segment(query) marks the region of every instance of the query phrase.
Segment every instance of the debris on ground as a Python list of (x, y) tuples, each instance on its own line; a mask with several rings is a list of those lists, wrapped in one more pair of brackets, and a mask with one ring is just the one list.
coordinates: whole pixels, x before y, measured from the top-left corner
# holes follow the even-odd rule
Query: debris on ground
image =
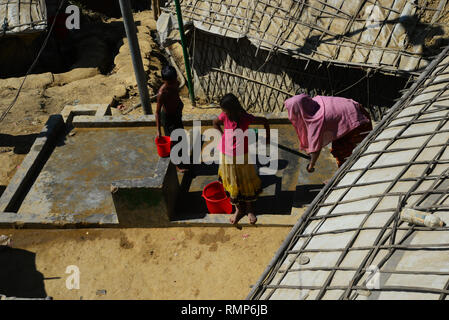
[(96, 295), (97, 295), (101, 296), (106, 295), (107, 291), (104, 289), (100, 290), (98, 290), (96, 291)]
[(12, 242), (11, 236), (4, 235), (0, 235), (0, 251), (2, 247), (9, 247), (11, 246), (11, 242)]
[(310, 262), (310, 258), (306, 256), (300, 256), (298, 259), (298, 263), (301, 265), (305, 265), (309, 263)]
[(422, 226), (426, 226), (432, 228), (444, 227), (445, 223), (437, 216), (429, 213), (411, 209), (410, 208), (406, 208), (401, 212), (400, 217), (401, 221), (408, 222), (409, 224), (413, 224)]
[(367, 290), (363, 290), (359, 289), (358, 291), (357, 289), (357, 294), (361, 295), (362, 296), (369, 297), (371, 295), (371, 291)]

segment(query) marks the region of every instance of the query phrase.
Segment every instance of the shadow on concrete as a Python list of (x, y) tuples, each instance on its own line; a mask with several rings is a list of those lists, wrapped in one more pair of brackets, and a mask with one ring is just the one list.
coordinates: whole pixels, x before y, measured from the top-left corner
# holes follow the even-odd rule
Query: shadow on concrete
[(208, 211), (206, 203), (202, 195), (202, 191), (192, 192), (187, 193), (183, 192), (178, 199), (175, 219), (179, 220), (198, 219), (205, 218), (209, 212)]
[(192, 186), (196, 189), (201, 189), (207, 185), (207, 183), (218, 180), (218, 164), (213, 164), (209, 165), (203, 164), (196, 164), (188, 166), (189, 172), (182, 175), (182, 178), (180, 186), (180, 192), (175, 210), (176, 214), (175, 220), (198, 219), (204, 218), (208, 213), (207, 205), (202, 195), (202, 191), (190, 191)]
[(262, 214), (290, 215), (292, 208), (302, 208), (310, 204), (324, 186), (324, 184), (313, 184), (297, 185), (295, 191), (286, 190), (286, 191), (281, 189), (282, 185), (282, 178), (271, 176), (261, 176), (263, 189), (275, 183), (275, 191), (274, 195), (259, 197), (256, 203), (256, 213)]
[(163, 204), (164, 200), (162, 192), (155, 192), (154, 190), (144, 189), (131, 189), (129, 190), (120, 190), (112, 195), (115, 209), (121, 228), (133, 228), (137, 227), (141, 228), (160, 227), (166, 227), (169, 223), (167, 212), (165, 212)]
[[(264, 192), (257, 200), (255, 205), (257, 214), (284, 215), (290, 215), (293, 207), (300, 208), (311, 203), (320, 190), (324, 185), (321, 184), (299, 185), (294, 190), (282, 190), (282, 186), (283, 178), (275, 175), (260, 175)], [(189, 174), (184, 174), (181, 183), (181, 192), (177, 202), (176, 213), (176, 220), (199, 219), (206, 217), (208, 211), (205, 199), (202, 196), (202, 191), (197, 191), (207, 185), (207, 183), (218, 180), (218, 164), (207, 165), (202, 164), (200, 165), (191, 165)], [(278, 165), (278, 171), (286, 169), (289, 163), (287, 160), (280, 159)], [(259, 164), (256, 164), (258, 168), (263, 167)], [(191, 188), (195, 190), (190, 192)]]
[(273, 196), (263, 196), (259, 197), (255, 205), (255, 210), (258, 215), (264, 214), (281, 215), (290, 215), (295, 194), (295, 191), (282, 191), (277, 193)]
[(296, 208), (301, 208), (311, 203), (325, 185), (323, 184), (312, 184), (308, 185), (298, 185), (296, 188), (295, 194), (293, 198), (293, 201), (292, 206)]
[(0, 197), (1, 197), (6, 188), (6, 186), (2, 185), (0, 185)]
[(32, 252), (24, 250), (1, 246), (0, 247), (0, 294), (5, 295), (8, 297), (31, 298), (46, 298), (47, 296), (44, 283), (44, 276), (36, 268), (35, 260), (36, 254)]

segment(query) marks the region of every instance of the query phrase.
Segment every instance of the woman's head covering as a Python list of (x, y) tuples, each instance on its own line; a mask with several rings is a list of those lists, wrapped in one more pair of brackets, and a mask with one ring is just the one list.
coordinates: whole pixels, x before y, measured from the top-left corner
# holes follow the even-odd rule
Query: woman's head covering
[(301, 94), (285, 100), (285, 106), (288, 111), (288, 116), (296, 130), (300, 143), (301, 149), (305, 150), (308, 152), (314, 152), (320, 150), (322, 147), (322, 143), (321, 139), (324, 120), (324, 108), (307, 94)]

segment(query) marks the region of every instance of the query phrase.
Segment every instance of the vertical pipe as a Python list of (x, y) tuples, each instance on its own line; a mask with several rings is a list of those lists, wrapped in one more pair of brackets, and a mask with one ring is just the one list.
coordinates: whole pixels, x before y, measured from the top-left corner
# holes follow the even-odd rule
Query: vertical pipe
[(178, 20), (179, 30), (183, 52), (186, 71), (188, 87), (191, 100), (193, 105), (195, 105), (195, 98), (193, 84), (192, 79), (192, 75), (190, 65), (188, 52), (187, 50), (185, 36), (184, 27), (181, 9), (179, 0), (174, 0), (175, 3), (177, 16)]
[(132, 60), (136, 79), (138, 86), (140, 97), (143, 110), (145, 115), (152, 114), (147, 83), (147, 77), (144, 70), (141, 54), (136, 31), (136, 27), (133, 18), (131, 7), (129, 0), (119, 0), (121, 10), (123, 18), (125, 29), (127, 36)]

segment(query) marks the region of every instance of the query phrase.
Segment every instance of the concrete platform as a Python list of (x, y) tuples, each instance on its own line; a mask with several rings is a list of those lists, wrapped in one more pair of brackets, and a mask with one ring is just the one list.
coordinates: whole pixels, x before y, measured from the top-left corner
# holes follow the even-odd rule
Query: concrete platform
[[(15, 176), (0, 198), (0, 226), (63, 227), (94, 226), (148, 227), (194, 225), (229, 225), (229, 215), (208, 214), (205, 201), (201, 196), (202, 190), (207, 183), (217, 180), (218, 165), (194, 165), (189, 175), (177, 175), (174, 166), (168, 158), (164, 159), (159, 158), (154, 141), (156, 134), (154, 116), (127, 117), (111, 117), (108, 106), (102, 105), (67, 106), (60, 115), (51, 117)], [(262, 175), (263, 191), (255, 206), (259, 225), (293, 225), (323, 185), (323, 180), (331, 178), (336, 169), (335, 161), (327, 151), (323, 152), (314, 174), (307, 173), (305, 155), (298, 152), (299, 148), (295, 131), (284, 114), (280, 116), (268, 115), (272, 128), (279, 130), (279, 170), (274, 175)], [(213, 118), (209, 115), (204, 117), (188, 116), (183, 119), (187, 130), (194, 120), (200, 120), (204, 130), (210, 127)], [(248, 224), (246, 216), (240, 224)], [(265, 170), (260, 164), (257, 170)]]
[[(263, 175), (264, 166), (257, 165), (262, 182), (263, 191), (260, 195), (255, 205), (259, 225), (293, 225), (302, 214), (307, 206), (324, 186), (323, 181), (329, 179), (337, 169), (335, 161), (329, 152), (328, 147), (324, 150), (317, 164), (315, 173), (311, 174), (307, 172), (306, 167), (309, 162), (305, 154), (299, 152), (299, 143), (294, 128), (289, 124), (272, 124), (271, 128), (279, 131), (279, 160), (277, 174), (269, 175)], [(189, 174), (179, 175), (179, 180), (181, 184), (181, 196), (179, 200), (175, 218), (180, 223), (201, 223), (218, 224), (229, 223), (229, 215), (215, 214), (208, 214), (207, 206), (202, 196), (203, 188), (210, 182), (217, 181), (218, 175), (218, 165), (207, 165), (203, 164), (193, 166)], [(246, 217), (241, 220), (243, 224), (249, 223)]]
[(159, 158), (155, 150), (154, 141), (156, 134), (155, 128), (119, 128), (89, 129), (75, 128), (68, 136), (60, 138), (57, 146), (28, 193), (25, 198), (18, 212), (24, 214), (31, 212), (41, 215), (72, 215), (76, 217), (92, 218), (98, 215), (112, 215), (116, 213), (110, 189), (111, 182), (126, 179), (140, 179), (153, 176)]

